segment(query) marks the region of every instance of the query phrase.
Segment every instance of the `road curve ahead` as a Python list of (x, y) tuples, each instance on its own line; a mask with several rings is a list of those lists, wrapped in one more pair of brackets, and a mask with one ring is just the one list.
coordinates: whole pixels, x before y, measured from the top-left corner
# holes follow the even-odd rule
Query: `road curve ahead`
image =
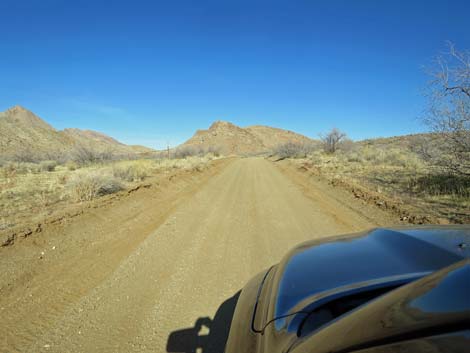
[(356, 231), (376, 225), (319, 190), (307, 197), (299, 186), (273, 163), (261, 158), (237, 159), (208, 181), (192, 196), (172, 212), (161, 225), (142, 241), (131, 254), (118, 264), (111, 274), (70, 307), (27, 347), (22, 347), (22, 351), (69, 352), (191, 352), (221, 353), (237, 293), (250, 277), (278, 261), (288, 249), (300, 242), (313, 238)]

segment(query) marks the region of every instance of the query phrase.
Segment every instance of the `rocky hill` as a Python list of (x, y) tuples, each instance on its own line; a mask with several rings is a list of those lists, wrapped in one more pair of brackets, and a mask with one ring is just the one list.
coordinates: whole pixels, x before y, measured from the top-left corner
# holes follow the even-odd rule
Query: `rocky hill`
[(84, 148), (96, 152), (104, 152), (114, 154), (132, 154), (145, 152), (152, 150), (141, 146), (128, 146), (108, 136), (101, 133), (89, 130), (71, 129), (66, 129), (62, 131), (58, 131), (30, 111), (20, 106), (16, 106), (9, 109), (4, 112), (0, 112), (0, 158), (5, 159), (46, 159), (68, 154), (80, 148)]
[(179, 147), (195, 147), (205, 149), (215, 148), (223, 154), (228, 155), (234, 154), (234, 155), (257, 154), (271, 151), (275, 146), (289, 142), (304, 144), (314, 143), (315, 141), (303, 135), (295, 133), (291, 131), (265, 126), (253, 126), (242, 128), (229, 122), (221, 121), (216, 121), (206, 130), (197, 130), (195, 134), (190, 139)]
[(288, 143), (309, 144), (316, 141), (303, 135), (287, 130), (266, 126), (256, 125), (245, 128), (245, 130), (258, 138), (262, 143), (265, 148), (270, 149), (274, 148), (278, 145)]
[(419, 146), (425, 144), (431, 144), (436, 143), (435, 139), (438, 135), (431, 133), (420, 133), (416, 134), (412, 134), (399, 136), (386, 137), (382, 137), (362, 140), (357, 143), (364, 146), (373, 146), (382, 148), (387, 149), (393, 148), (397, 148), (409, 150), (415, 150)]

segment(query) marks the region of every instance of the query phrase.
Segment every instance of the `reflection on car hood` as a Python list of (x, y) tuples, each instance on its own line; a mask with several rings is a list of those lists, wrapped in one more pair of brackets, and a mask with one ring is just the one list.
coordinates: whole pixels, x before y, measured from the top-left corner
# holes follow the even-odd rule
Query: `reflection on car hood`
[[(396, 282), (413, 280), (448, 266), (470, 256), (470, 228), (455, 227), (437, 228), (423, 228), (408, 229), (377, 229), (370, 232), (328, 241), (321, 243), (317, 241), (306, 243), (294, 249), (280, 264), (276, 282), (278, 286), (274, 309), (274, 318), (279, 318), (300, 311), (308, 303), (320, 301), (322, 297), (353, 288), (389, 282)], [(278, 329), (285, 324), (284, 320), (279, 320), (275, 323)]]

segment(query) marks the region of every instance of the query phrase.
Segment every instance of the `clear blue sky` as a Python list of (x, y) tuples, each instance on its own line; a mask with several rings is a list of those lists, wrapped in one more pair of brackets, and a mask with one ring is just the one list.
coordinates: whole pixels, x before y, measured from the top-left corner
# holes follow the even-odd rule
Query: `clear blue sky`
[(427, 79), (422, 67), (430, 64), (434, 55), (445, 49), (445, 40), (451, 40), (461, 49), (470, 49), (470, 1), (382, 1), (378, 0), (322, 1), (271, 0), (195, 1), (134, 1), (1, 0), (0, 8), (0, 111), (18, 103), (33, 111), (57, 128), (71, 127), (88, 128), (104, 132), (125, 142), (161, 147), (168, 141), (173, 145), (189, 138), (196, 128), (207, 128), (213, 120), (228, 120), (240, 125), (265, 124), (294, 130), (312, 137), (335, 126), (345, 131), (354, 139), (405, 134), (422, 131), (418, 119), (425, 107), (421, 92)]

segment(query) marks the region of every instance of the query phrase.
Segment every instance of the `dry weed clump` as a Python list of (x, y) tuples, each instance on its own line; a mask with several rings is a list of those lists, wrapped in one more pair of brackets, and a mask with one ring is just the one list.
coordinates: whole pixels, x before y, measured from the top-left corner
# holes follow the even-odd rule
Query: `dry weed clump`
[(1, 170), (2, 170), (2, 177), (6, 179), (10, 179), (15, 177), (18, 173), (18, 168), (17, 168), (15, 163), (11, 163), (11, 162), (4, 165)]
[(20, 175), (33, 173), (35, 174), (43, 172), (51, 172), (56, 170), (54, 169), (58, 166), (58, 162), (50, 160), (51, 161), (43, 161), (39, 163), (25, 162), (8, 162), (1, 168), (3, 176), (10, 175)]
[(34, 172), (38, 170), (39, 170), (38, 165), (37, 165), (30, 163), (25, 163), (9, 162), (3, 166), (2, 169), (2, 177), (7, 178), (13, 178), (21, 174), (25, 174), (29, 172)]
[(273, 149), (273, 153), (281, 158), (305, 158), (308, 154), (313, 152), (315, 150), (316, 146), (312, 144), (300, 143), (290, 142), (278, 145)]
[(106, 174), (100, 171), (93, 171), (91, 172), (78, 172), (71, 176), (66, 185), (72, 199), (78, 202), (89, 201), (103, 195), (114, 193), (123, 189), (123, 187), (119, 180), (112, 175)]
[(113, 166), (112, 171), (113, 176), (127, 182), (139, 181), (143, 180), (151, 174), (151, 168), (147, 165), (143, 163), (139, 163), (136, 161), (135, 163), (125, 164), (120, 164)]
[(164, 159), (156, 160), (156, 169), (159, 170), (184, 169), (182, 170), (194, 170), (198, 169), (202, 170), (211, 160), (219, 158), (211, 154), (208, 154), (204, 156), (194, 156), (181, 159)]
[(446, 174), (426, 174), (428, 175), (418, 176), (410, 181), (410, 189), (414, 190), (416, 193), (434, 196), (450, 196), (454, 197), (470, 198), (470, 178), (463, 177), (458, 175)]
[(348, 152), (340, 153), (341, 157), (345, 158), (347, 162), (352, 162), (367, 165), (367, 164), (387, 166), (401, 167), (413, 169), (416, 168), (420, 168), (424, 166), (424, 162), (414, 153), (403, 149), (395, 148), (388, 149), (369, 146), (356, 148)]
[(58, 164), (56, 161), (48, 160), (47, 161), (43, 161), (39, 163), (39, 169), (44, 172), (53, 172), (57, 166)]
[(74, 171), (80, 168), (80, 167), (77, 162), (72, 161), (68, 161), (65, 163), (65, 167), (70, 171)]
[(185, 159), (189, 157), (203, 157), (207, 155), (212, 155), (218, 158), (221, 154), (221, 149), (216, 146), (212, 146), (206, 147), (194, 145), (190, 145), (188, 146), (181, 146), (172, 151), (172, 157), (176, 159)]

